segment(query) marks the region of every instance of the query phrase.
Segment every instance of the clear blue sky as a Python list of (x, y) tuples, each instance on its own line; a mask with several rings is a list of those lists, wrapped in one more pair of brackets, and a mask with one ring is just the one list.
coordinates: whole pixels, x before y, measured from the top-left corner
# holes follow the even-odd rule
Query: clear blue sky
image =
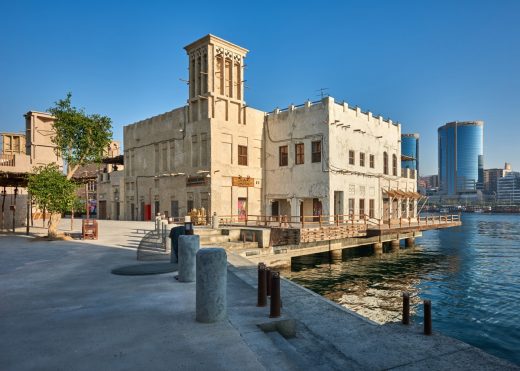
[(22, 114), (29, 110), (45, 110), (71, 90), (75, 105), (85, 107), (87, 111), (109, 115), (113, 119), (115, 139), (122, 140), (122, 126), (170, 110), (186, 103), (187, 87), (178, 78), (187, 78), (187, 59), (183, 47), (209, 32), (249, 49), (246, 74), (246, 100), (252, 107), (267, 110), (317, 99), (317, 89), (326, 87), (332, 96), (402, 123), (403, 132), (418, 132), (421, 136), (421, 166), (423, 175), (437, 173), (437, 127), (450, 120), (485, 120), (485, 167), (499, 167), (506, 161), (512, 162), (514, 169), (520, 170), (519, 140), (520, 72), (520, 1), (296, 1), (292, 2), (204, 1), (4, 1), (0, 5), (0, 131), (22, 131), (24, 124)]

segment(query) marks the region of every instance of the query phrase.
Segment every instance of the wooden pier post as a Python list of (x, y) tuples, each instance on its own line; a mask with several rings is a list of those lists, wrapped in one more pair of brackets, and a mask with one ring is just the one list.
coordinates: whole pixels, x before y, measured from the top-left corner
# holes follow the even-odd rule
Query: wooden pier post
[(415, 244), (415, 239), (414, 237), (410, 237), (405, 239), (405, 246), (408, 247), (413, 247)]
[(398, 238), (397, 240), (393, 240), (390, 242), (391, 250), (394, 252), (398, 251), (400, 248), (400, 241)]
[(338, 249), (334, 250), (331, 250), (329, 251), (330, 255), (330, 259), (333, 260), (342, 260), (342, 249)]
[(378, 242), (371, 245), (373, 246), (374, 254), (379, 255), (383, 253), (383, 244), (382, 242)]

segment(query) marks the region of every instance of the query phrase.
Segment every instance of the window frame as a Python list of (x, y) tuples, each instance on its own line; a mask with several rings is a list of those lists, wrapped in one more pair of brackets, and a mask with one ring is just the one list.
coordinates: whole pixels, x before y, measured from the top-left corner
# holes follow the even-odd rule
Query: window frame
[(388, 153), (385, 151), (383, 154), (383, 174), (388, 175)]
[(374, 167), (375, 169), (375, 156), (372, 154), (370, 154), (369, 157), (369, 167), (373, 169)]
[(301, 165), (305, 163), (305, 156), (304, 143), (295, 143), (295, 165)]
[(364, 152), (360, 152), (359, 154), (360, 156), (359, 160), (359, 164), (361, 167), (365, 167), (365, 154)]
[[(279, 146), (279, 165), (280, 167), (284, 166), (288, 166), (288, 145), (282, 145), (284, 146)], [(281, 152), (284, 148), (285, 152)], [(283, 160), (285, 161), (282, 161)]]
[[(248, 166), (248, 146), (240, 145), (238, 145), (238, 159), (237, 157), (238, 165), (241, 166)], [(242, 155), (241, 150), (244, 150), (245, 148), (245, 154), (243, 154)], [(245, 163), (243, 163), (244, 161), (245, 158)]]
[(355, 151), (353, 150), (349, 150), (349, 165), (355, 165)]
[(311, 162), (314, 163), (321, 163), (322, 159), (322, 141), (320, 140), (318, 141), (312, 141), (311, 144)]

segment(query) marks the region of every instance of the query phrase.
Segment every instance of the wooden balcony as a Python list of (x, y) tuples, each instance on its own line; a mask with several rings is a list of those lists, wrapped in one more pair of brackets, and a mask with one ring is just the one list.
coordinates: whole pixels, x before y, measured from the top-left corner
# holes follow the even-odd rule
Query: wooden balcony
[(15, 167), (15, 155), (9, 154), (0, 154), (0, 167)]

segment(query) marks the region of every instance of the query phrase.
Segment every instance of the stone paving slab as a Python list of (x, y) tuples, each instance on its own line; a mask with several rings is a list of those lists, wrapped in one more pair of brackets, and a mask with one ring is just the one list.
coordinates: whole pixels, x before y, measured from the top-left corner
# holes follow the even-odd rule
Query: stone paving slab
[[(269, 307), (256, 308), (256, 269), (245, 259), (229, 253), (228, 288), (228, 320), (214, 324), (195, 323), (195, 283), (180, 283), (174, 280), (174, 273), (149, 276), (118, 276), (110, 274), (110, 270), (121, 265), (135, 264), (135, 252), (121, 245), (132, 240), (133, 223), (122, 226), (127, 235), (118, 242), (113, 230), (105, 247), (100, 239), (96, 244), (73, 241), (51, 242), (42, 241), (32, 242), (28, 238), (0, 236), (0, 293), (2, 300), (0, 309), (0, 370), (62, 369), (67, 370), (160, 370), (164, 369), (217, 370), (297, 370), (301, 369), (332, 370), (380, 370), (392, 368), (407, 370), (440, 369), (479, 370), (519, 369), (518, 367), (459, 341), (438, 334), (423, 336), (420, 328), (396, 324), (378, 325), (292, 282), (282, 279), (281, 286), (283, 305), (281, 319), (268, 319)], [(279, 332), (268, 332), (265, 325), (284, 320), (296, 322), (296, 335), (285, 339)]]

